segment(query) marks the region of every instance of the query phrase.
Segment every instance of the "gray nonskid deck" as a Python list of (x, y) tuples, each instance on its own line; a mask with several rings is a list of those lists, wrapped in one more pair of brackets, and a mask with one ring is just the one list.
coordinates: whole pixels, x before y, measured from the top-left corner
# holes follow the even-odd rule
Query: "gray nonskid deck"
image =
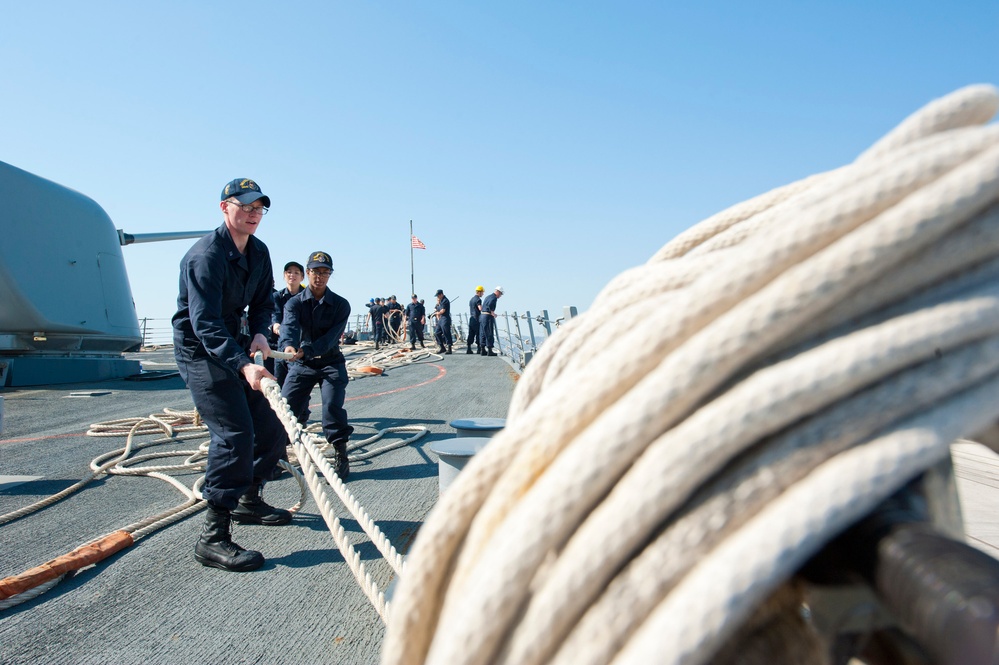
[[(212, 662), (239, 663), (376, 663), (384, 633), (382, 622), (353, 577), (311, 498), (290, 526), (276, 527), (234, 525), (234, 537), (241, 545), (262, 551), (268, 562), (259, 572), (235, 574), (199, 566), (192, 558), (193, 545), (201, 525), (201, 514), (166, 528), (31, 601), (0, 613), (0, 663), (137, 663)], [(506, 413), (516, 374), (502, 359), (454, 354), (441, 360), (391, 370), (382, 376), (353, 381), (348, 388), (347, 408), (357, 439), (386, 427), (420, 423), (431, 432), (417, 443), (353, 465), (349, 487), (393, 543), (404, 553), (437, 498), (437, 463), (426, 447), (434, 440), (454, 436), (448, 421), (465, 417), (502, 417)], [(191, 409), (190, 397), (178, 377), (154, 382), (106, 382), (94, 385), (6, 391), (5, 431), (0, 443), (0, 474), (44, 476), (39, 480), (0, 490), (0, 513), (6, 513), (66, 487), (85, 475), (89, 461), (103, 452), (123, 447), (125, 439), (84, 437), (88, 423), (160, 412), (164, 407)], [(150, 478), (112, 477), (95, 481), (82, 491), (41, 512), (0, 527), (4, 553), (0, 560), (0, 577), (17, 574), (66, 552), (88, 540), (182, 502), (181, 494), (163, 482)], [(353, 519), (335, 499), (334, 508), (375, 581), (384, 589), (394, 574)], [(290, 506), (299, 498), (298, 483), (287, 477), (268, 485), (264, 496), (275, 505)], [(64, 395), (89, 389), (112, 390), (109, 396), (69, 399)], [(195, 440), (156, 449), (194, 449)], [(319, 390), (313, 394), (313, 416), (318, 416)]]
[[(261, 571), (239, 575), (202, 567), (193, 561), (192, 550), (201, 522), (200, 514), (150, 536), (34, 600), (0, 613), (0, 663), (170, 663), (193, 662), (262, 663), (376, 663), (384, 635), (383, 624), (352, 576), (311, 499), (290, 526), (276, 527), (235, 525), (236, 542), (262, 551), (269, 561)], [(432, 434), (417, 443), (354, 465), (349, 486), (396, 547), (405, 553), (437, 498), (437, 466), (428, 444), (454, 434), (448, 423), (456, 418), (505, 416), (516, 375), (504, 359), (454, 354), (439, 361), (392, 370), (383, 375), (350, 383), (347, 408), (358, 439), (381, 428), (409, 424), (425, 424)], [(0, 475), (43, 476), (38, 480), (0, 490), (0, 513), (6, 513), (66, 487), (84, 476), (91, 458), (124, 446), (124, 439), (84, 437), (88, 423), (158, 413), (164, 408), (191, 409), (190, 396), (178, 378), (162, 380), (6, 390), (5, 430), (0, 441)], [(181, 495), (161, 481), (147, 478), (110, 477), (94, 482), (81, 492), (37, 514), (0, 527), (3, 546), (0, 577), (16, 574), (68, 551), (86, 541), (181, 502)], [(999, 483), (999, 456), (979, 444), (958, 443), (951, 447), (969, 544), (999, 557), (999, 520), (994, 511)], [(377, 584), (385, 589), (393, 572), (335, 499), (334, 507)], [(298, 484), (288, 477), (267, 486), (266, 497), (276, 505), (289, 506), (298, 499)], [(89, 398), (68, 398), (69, 393), (110, 390), (112, 394)], [(193, 449), (200, 439), (156, 449)], [(318, 416), (318, 390), (311, 401)], [(160, 352), (155, 360), (169, 359), (169, 352)]]

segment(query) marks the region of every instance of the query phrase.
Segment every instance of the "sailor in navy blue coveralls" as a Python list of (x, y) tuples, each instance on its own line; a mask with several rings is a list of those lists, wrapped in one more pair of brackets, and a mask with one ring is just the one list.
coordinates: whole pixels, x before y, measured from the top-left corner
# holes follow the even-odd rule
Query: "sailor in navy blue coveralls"
[(425, 348), (423, 331), (425, 324), (425, 307), (418, 299), (415, 293), (412, 297), (412, 302), (405, 308), (405, 313), (408, 324), (411, 346), (411, 350), (415, 350), (417, 340), (419, 341), (421, 348)]
[(497, 304), (498, 298), (503, 295), (503, 288), (498, 286), (494, 290), (494, 292), (485, 297), (482, 302), (481, 313), (479, 320), (479, 351), (480, 355), (496, 356), (497, 355), (493, 350), (493, 346), (495, 341), (496, 331), (495, 312)]
[(435, 327), (435, 338), (439, 346), (438, 353), (442, 353), (451, 354), (453, 344), (451, 328), (450, 302), (441, 289), (437, 289), (436, 295), (438, 302), (435, 308), (437, 319)]
[(332, 271), (332, 259), (324, 252), (313, 252), (307, 264), (307, 275), (309, 286), (286, 303), (279, 347), (294, 355), (281, 394), (304, 426), (310, 397), (315, 384), (320, 383), (323, 410), (322, 421), (324, 436), (334, 449), (334, 466), (341, 479), (346, 480), (349, 473), (347, 454), (347, 442), (352, 432), (344, 406), (346, 387), (349, 381), (344, 357), (340, 350), (339, 342), (348, 322), (350, 307), (347, 300), (326, 287)]
[(379, 349), (385, 338), (384, 321), (384, 314), (388, 311), (381, 298), (377, 298), (374, 305), (369, 306), (368, 318), (371, 323), (372, 336), (375, 343), (375, 350)]
[[(264, 367), (252, 363), (249, 356), (259, 350), (267, 357), (270, 353), (266, 337), (272, 313), (273, 273), (267, 246), (253, 236), (271, 202), (251, 179), (235, 179), (223, 188), (221, 205), (225, 224), (201, 239), (186, 254), (180, 265), (178, 310), (173, 317), (174, 349), (179, 373), (191, 391), (194, 404), (211, 435), (202, 494), (208, 505), (205, 526), (195, 549), (195, 558), (204, 565), (239, 571), (258, 569), (265, 561), (259, 552), (245, 550), (231, 541), (230, 520), (270, 525), (284, 524), (292, 520), (289, 512), (266, 505), (259, 494), (265, 480), (270, 478), (280, 454), (288, 444), (287, 434), (259, 387), (263, 377), (274, 378)], [(240, 318), (247, 307), (250, 338), (240, 334)]]
[(469, 329), (467, 339), (467, 347), (466, 354), (472, 354), (472, 345), (474, 341), (478, 343), (477, 350), (481, 350), (483, 345), (479, 333), (479, 318), (481, 314), (482, 294), (485, 289), (481, 286), (477, 286), (475, 293), (469, 302)]
[[(280, 334), (280, 328), (283, 321), (284, 306), (290, 298), (301, 292), (303, 287), (302, 282), (304, 278), (304, 266), (294, 261), (289, 261), (284, 267), (283, 275), (287, 288), (274, 292), (272, 296), (274, 303), (274, 312), (272, 313), (269, 340), (273, 348), (281, 349), (277, 346)], [(278, 382), (282, 387), (287, 374), (287, 360), (276, 360), (273, 364), (273, 372)]]
[(388, 318), (386, 323), (387, 327), (391, 329), (393, 334), (389, 336), (389, 341), (405, 341), (405, 335), (402, 330), (403, 308), (397, 301), (395, 295), (389, 297), (385, 305)]

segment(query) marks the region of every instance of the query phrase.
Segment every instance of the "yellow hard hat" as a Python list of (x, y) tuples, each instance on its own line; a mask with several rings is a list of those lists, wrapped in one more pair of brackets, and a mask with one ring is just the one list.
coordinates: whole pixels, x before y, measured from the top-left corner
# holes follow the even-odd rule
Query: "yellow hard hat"
[(476, 292), (480, 292), (484, 291), (484, 287), (480, 285), (475, 288)]

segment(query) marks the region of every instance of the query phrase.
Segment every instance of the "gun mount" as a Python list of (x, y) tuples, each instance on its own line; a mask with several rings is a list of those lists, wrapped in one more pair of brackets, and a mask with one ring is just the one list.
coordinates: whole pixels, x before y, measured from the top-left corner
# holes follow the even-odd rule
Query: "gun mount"
[(120, 378), (139, 373), (139, 362), (126, 359), (122, 353), (139, 349), (141, 336), (121, 248), (126, 243), (201, 237), (205, 232), (130, 235), (115, 229), (110, 217), (95, 201), (80, 193), (0, 161), (0, 239), (0, 387), (68, 383)]

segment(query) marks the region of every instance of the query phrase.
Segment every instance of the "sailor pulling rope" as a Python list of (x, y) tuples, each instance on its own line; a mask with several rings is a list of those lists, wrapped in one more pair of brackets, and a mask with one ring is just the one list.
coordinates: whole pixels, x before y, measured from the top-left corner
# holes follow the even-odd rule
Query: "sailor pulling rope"
[[(0, 525), (38, 511), (67, 497), (102, 475), (141, 475), (159, 479), (178, 489), (186, 498), (182, 504), (90, 541), (68, 553), (18, 575), (0, 579), (0, 610), (25, 602), (51, 589), (69, 574), (97, 563), (156, 531), (203, 509), (205, 504), (200, 493), (203, 475), (189, 488), (170, 476), (169, 472), (203, 471), (208, 442), (204, 442), (195, 450), (176, 450), (135, 455), (138, 450), (193, 437), (203, 437), (205, 430), (196, 411), (182, 412), (167, 410), (164, 414), (110, 421), (91, 425), (87, 435), (99, 437), (127, 436), (126, 447), (100, 455), (90, 463), (92, 474), (61, 492), (18, 510), (0, 516)], [(288, 512), (296, 513), (305, 505), (308, 487), (351, 571), (383, 620), (387, 619), (388, 605), (383, 594), (367, 573), (361, 559), (332, 510), (330, 499), (319, 476), (323, 474), (336, 494), (398, 575), (402, 573), (402, 558), (335, 472), (326, 457), (329, 446), (322, 438), (303, 429), (281, 395), (280, 385), (270, 379), (263, 379), (262, 390), (287, 431), (294, 450), (291, 460), (301, 465), (301, 474), (285, 461), (280, 463), (294, 474), (301, 488), (301, 498)], [(349, 451), (366, 448), (391, 433), (404, 433), (408, 436), (350, 456), (349, 461), (360, 461), (415, 442), (427, 434), (427, 428), (416, 425), (383, 428), (367, 439), (351, 441)], [(187, 457), (181, 464), (152, 466), (145, 464), (151, 460), (177, 456)], [(164, 434), (165, 438), (139, 443), (134, 437), (152, 434)], [(289, 360), (293, 355), (274, 351), (275, 358)], [(255, 363), (263, 365), (262, 353), (256, 352)]]
[[(645, 264), (614, 278), (585, 314), (567, 323), (544, 345), (516, 386), (505, 429), (465, 468), (428, 518), (414, 544), (395, 600), (382, 657), (382, 665), (582, 663), (710, 663), (757, 608), (833, 537), (946, 456), (951, 441), (986, 429), (999, 414), (999, 126), (986, 124), (999, 107), (997, 89), (982, 85), (960, 90), (917, 111), (849, 165), (793, 183), (723, 211), (670, 241)], [(649, 315), (638, 324), (614, 314), (640, 302)], [(950, 496), (929, 496), (944, 505)]]

